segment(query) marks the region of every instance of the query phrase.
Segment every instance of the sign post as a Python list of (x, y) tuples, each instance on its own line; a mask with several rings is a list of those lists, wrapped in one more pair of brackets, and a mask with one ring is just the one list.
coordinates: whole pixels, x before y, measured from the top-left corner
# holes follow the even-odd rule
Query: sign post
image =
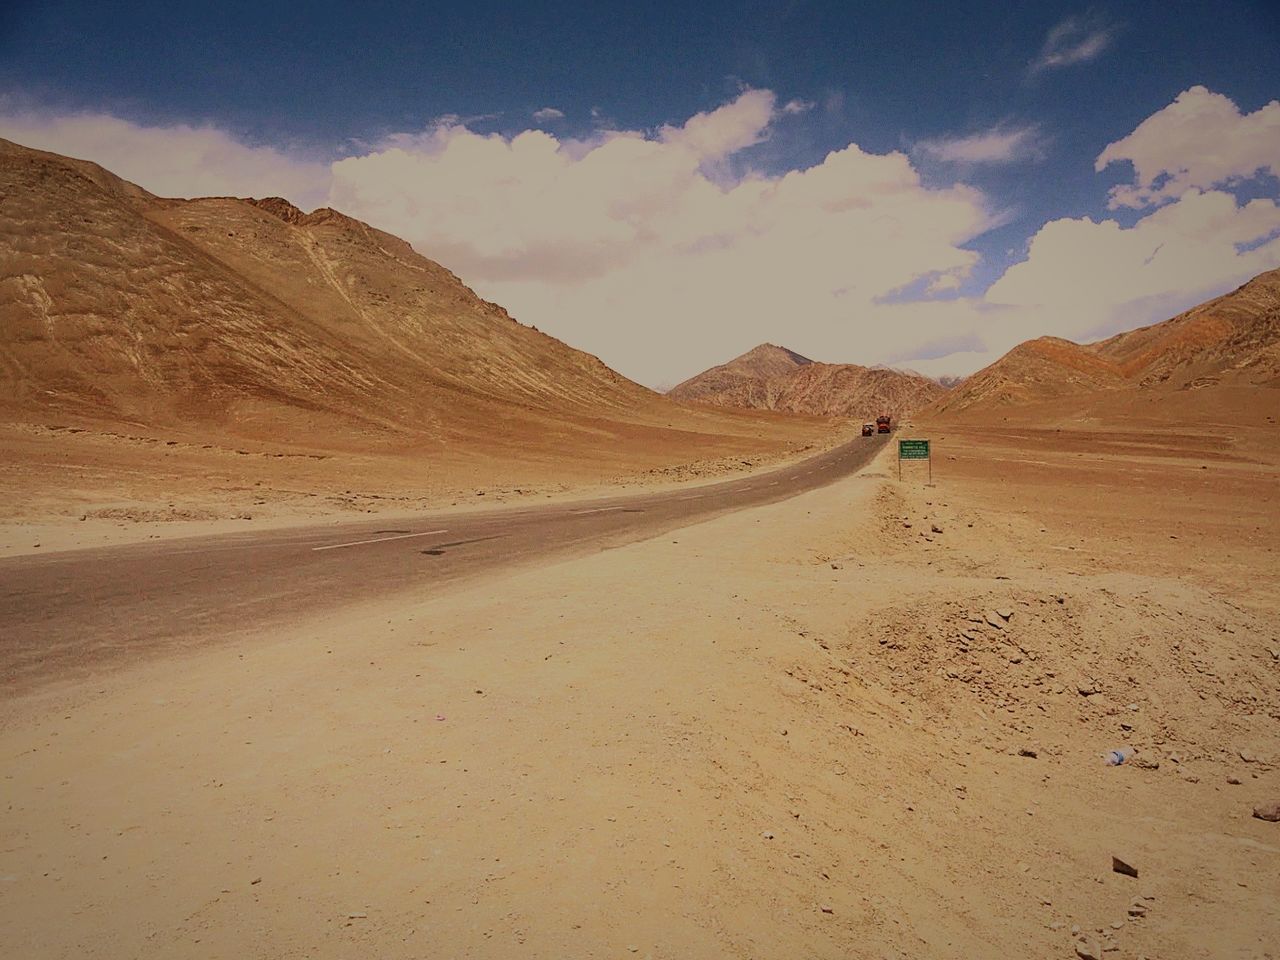
[(931, 469), (930, 440), (926, 439), (899, 439), (898, 446), (899, 480), (902, 476), (902, 460), (926, 460), (929, 465), (929, 483), (932, 481)]

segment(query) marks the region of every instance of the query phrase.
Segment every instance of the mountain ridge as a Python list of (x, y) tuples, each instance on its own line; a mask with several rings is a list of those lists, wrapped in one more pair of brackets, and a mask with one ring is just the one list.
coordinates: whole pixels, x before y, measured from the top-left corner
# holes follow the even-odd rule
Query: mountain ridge
[(928, 414), (958, 414), (995, 408), (1085, 399), (1090, 394), (1140, 392), (1167, 393), (1200, 390), (1217, 386), (1280, 387), (1280, 268), (1257, 275), (1229, 293), (1211, 299), (1171, 318), (1083, 345), (1058, 337), (1041, 337), (1021, 343), (993, 363), (970, 376), (929, 407)]
[(674, 387), (667, 395), (679, 401), (726, 407), (764, 409), (831, 417), (873, 417), (885, 412), (895, 417), (907, 414), (941, 394), (945, 388), (927, 377), (882, 366), (868, 367), (855, 364), (831, 364), (814, 361), (784, 347), (765, 343), (733, 359), (695, 376)]

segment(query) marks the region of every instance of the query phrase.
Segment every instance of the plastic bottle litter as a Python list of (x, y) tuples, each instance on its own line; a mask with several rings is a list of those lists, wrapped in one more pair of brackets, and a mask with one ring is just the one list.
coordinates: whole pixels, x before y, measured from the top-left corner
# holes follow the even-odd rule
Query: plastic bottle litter
[(1104, 756), (1104, 761), (1107, 766), (1118, 766), (1123, 764), (1132, 757), (1134, 751), (1128, 747), (1124, 747), (1108, 751)]

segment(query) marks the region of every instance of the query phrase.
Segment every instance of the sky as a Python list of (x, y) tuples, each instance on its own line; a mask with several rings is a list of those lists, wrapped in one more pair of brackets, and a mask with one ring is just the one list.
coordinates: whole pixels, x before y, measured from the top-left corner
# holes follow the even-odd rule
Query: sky
[(1022, 340), (1050, 334), (1084, 342), (1170, 316), (1280, 264), (1280, 5), (1273, 2), (953, 3), (896, 2), (502, 3), (133, 3), (11, 0), (0, 6), (0, 138), (91, 160), (163, 196), (283, 196), (306, 209), (328, 205), (402, 237), (519, 319), (592, 353), (634, 380), (662, 389), (767, 340), (827, 362), (886, 364), (937, 376), (970, 374)]

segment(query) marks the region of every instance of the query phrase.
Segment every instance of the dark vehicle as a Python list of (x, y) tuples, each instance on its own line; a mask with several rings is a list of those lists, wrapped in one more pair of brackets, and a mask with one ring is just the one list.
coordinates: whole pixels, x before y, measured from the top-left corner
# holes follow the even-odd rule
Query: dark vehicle
[(884, 434), (890, 433), (891, 420), (889, 416), (884, 415), (877, 418), (876, 423), (877, 429), (877, 433)]
[(863, 423), (861, 430), (861, 435), (864, 437), (872, 436), (875, 431), (875, 425), (871, 423)]

